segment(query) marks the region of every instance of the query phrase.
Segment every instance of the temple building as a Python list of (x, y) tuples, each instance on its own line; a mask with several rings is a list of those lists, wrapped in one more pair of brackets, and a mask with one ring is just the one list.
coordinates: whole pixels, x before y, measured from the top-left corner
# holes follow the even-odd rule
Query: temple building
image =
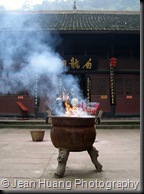
[[(103, 111), (103, 117), (140, 117), (140, 12), (120, 11), (79, 11), (75, 9), (71, 11), (47, 11), (31, 12), (27, 11), (23, 12), (0, 12), (0, 37), (4, 39), (8, 39), (8, 37), (15, 34), (18, 39), (21, 40), (28, 34), (32, 36), (37, 36), (43, 32), (45, 39), (45, 43), (51, 44), (55, 52), (59, 54), (63, 59), (64, 67), (68, 67), (69, 69), (68, 73), (79, 79), (80, 87), (84, 97), (86, 98), (88, 102), (96, 102), (100, 103), (100, 107)], [(0, 79), (5, 81), (1, 81), (0, 100), (0, 116), (20, 116), (25, 113), (28, 117), (33, 117), (37, 116), (44, 117), (46, 110), (43, 98), (37, 96), (40, 89), (36, 81), (33, 96), (28, 91), (22, 91), (17, 93), (3, 92), (2, 87), (9, 87), (9, 76), (2, 73), (5, 66), (9, 64), (9, 60), (3, 60), (4, 52), (2, 52), (5, 48), (4, 41), (0, 40)], [(25, 54), (20, 54), (18, 49), (12, 63), (15, 65), (22, 66), (27, 59)], [(28, 70), (26, 68), (25, 74), (21, 75), (24, 83), (26, 85), (27, 80), (23, 80)], [(36, 42), (31, 41), (31, 44), (36, 46)], [(55, 42), (50, 38), (51, 36), (55, 37)], [(23, 41), (21, 48), (23, 48), (25, 42)], [(5, 53), (8, 59), (10, 54)], [(15, 47), (14, 37), (12, 43)], [(49, 62), (48, 65), (53, 66)], [(14, 69), (10, 69), (11, 73)], [(16, 54), (19, 53), (18, 58)]]

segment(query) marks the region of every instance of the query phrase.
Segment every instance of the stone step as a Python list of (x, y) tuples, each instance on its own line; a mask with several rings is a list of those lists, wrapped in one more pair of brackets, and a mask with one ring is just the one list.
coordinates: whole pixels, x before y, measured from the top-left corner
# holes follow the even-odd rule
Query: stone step
[[(13, 128), (17, 129), (15, 128), (20, 129), (51, 129), (51, 125), (11, 125), (3, 126), (5, 125), (0, 125), (0, 128)], [(96, 129), (140, 129), (140, 126), (138, 125), (97, 125)]]
[(121, 124), (117, 125), (105, 125), (99, 124), (101, 125), (97, 125), (96, 128), (97, 129), (140, 129), (140, 125), (119, 125)]
[(97, 129), (140, 129), (140, 120), (111, 120), (113, 121), (109, 120), (101, 120), (101, 122), (98, 126), (97, 124)]
[[(36, 129), (50, 129), (52, 125), (50, 124), (46, 124), (46, 121), (43, 119), (39, 120), (0, 120), (0, 128), (18, 128), (23, 129), (21, 128)], [(140, 129), (140, 120), (116, 120), (106, 119), (102, 119), (100, 124), (99, 124), (95, 127), (98, 129)]]
[(101, 124), (104, 125), (108, 125), (106, 124), (111, 125), (140, 125), (140, 120), (101, 120)]
[(0, 124), (0, 128), (16, 128), (23, 129), (21, 128), (26, 129), (50, 129), (51, 127), (52, 126), (48, 124), (44, 125), (43, 124), (41, 125), (29, 125), (31, 124), (27, 125), (26, 124), (22, 125), (17, 125), (19, 124), (13, 125), (4, 125)]

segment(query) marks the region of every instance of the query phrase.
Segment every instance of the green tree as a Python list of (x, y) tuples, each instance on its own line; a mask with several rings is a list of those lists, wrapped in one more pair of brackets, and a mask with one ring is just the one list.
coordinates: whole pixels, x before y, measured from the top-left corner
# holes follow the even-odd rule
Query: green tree
[(139, 11), (140, 9), (140, 0), (103, 0), (66, 0), (55, 0), (51, 2), (52, 1), (47, 0), (43, 0), (43, 3), (40, 5), (34, 6), (34, 9), (47, 10), (72, 10), (73, 8), (74, 1), (76, 1), (76, 4), (77, 10), (130, 10)]

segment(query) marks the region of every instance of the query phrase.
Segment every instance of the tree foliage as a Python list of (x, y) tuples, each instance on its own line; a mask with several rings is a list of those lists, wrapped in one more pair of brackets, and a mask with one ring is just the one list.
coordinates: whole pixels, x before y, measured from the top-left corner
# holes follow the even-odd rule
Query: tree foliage
[[(79, 10), (119, 10), (136, 11), (140, 11), (140, 0), (52, 0), (54, 1), (44, 0), (42, 2), (42, 4), (34, 4), (32, 5), (30, 0), (25, 0), (23, 4), (21, 9), (24, 10), (72, 10), (73, 8), (74, 2), (76, 2), (76, 9)], [(1, 4), (0, 7), (0, 11), (4, 11), (5, 9)]]
[(120, 10), (139, 11), (140, 9), (140, 0), (105, 0), (73, 0), (73, 1), (67, 0), (53, 0), (52, 2), (48, 0), (43, 0), (43, 4), (36, 7), (34, 5), (34, 9), (51, 10), (72, 10), (73, 8), (74, 1), (77, 3), (76, 4), (77, 10)]

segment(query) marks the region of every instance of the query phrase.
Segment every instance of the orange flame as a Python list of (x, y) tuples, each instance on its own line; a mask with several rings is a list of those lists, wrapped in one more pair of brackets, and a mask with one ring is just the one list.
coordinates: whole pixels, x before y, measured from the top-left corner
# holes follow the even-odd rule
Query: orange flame
[(66, 101), (65, 104), (66, 109), (66, 113), (64, 113), (68, 116), (76, 115), (76, 107), (71, 107), (69, 103)]

